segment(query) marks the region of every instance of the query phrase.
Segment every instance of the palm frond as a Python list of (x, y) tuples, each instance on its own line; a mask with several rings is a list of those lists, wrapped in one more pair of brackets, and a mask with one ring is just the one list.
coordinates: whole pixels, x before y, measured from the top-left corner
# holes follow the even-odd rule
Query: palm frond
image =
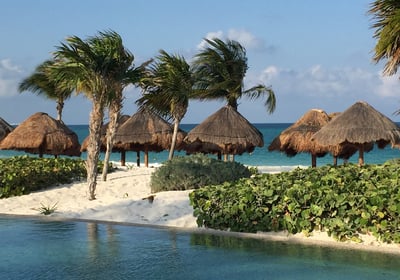
[(386, 62), (383, 71), (384, 75), (392, 75), (396, 73), (400, 62), (400, 2), (395, 0), (377, 0), (371, 4), (368, 13), (372, 16), (373, 24), (370, 26), (375, 29), (374, 36), (377, 41), (374, 49), (375, 53), (374, 52), (373, 60), (377, 63), (385, 58)]
[(270, 114), (274, 112), (276, 107), (276, 99), (275, 94), (271, 87), (267, 87), (264, 85), (260, 84), (244, 91), (243, 94), (247, 96), (251, 99), (257, 99), (266, 95), (267, 95), (266, 101), (265, 101), (264, 105), (266, 108), (268, 113)]

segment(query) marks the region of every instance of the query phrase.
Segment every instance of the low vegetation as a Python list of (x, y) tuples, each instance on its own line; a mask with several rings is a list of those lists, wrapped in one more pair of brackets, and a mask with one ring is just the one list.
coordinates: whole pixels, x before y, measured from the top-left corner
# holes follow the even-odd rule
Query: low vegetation
[(151, 180), (151, 192), (181, 190), (196, 189), (208, 185), (220, 184), (224, 182), (232, 182), (244, 177), (250, 178), (251, 174), (251, 170), (246, 167), (242, 164), (237, 162), (225, 162), (208, 157), (202, 154), (194, 154), (196, 155), (176, 157), (166, 162), (154, 172), (152, 173)]
[(45, 205), (41, 203), (41, 207), (38, 209), (36, 210), (38, 210), (40, 214), (45, 215), (50, 215), (56, 211), (57, 207), (57, 203), (56, 203), (52, 205)]
[[(86, 172), (85, 161), (81, 159), (63, 158), (41, 158), (25, 156), (17, 156), (13, 157), (0, 159), (0, 198), (6, 198), (12, 196), (17, 196), (30, 193), (30, 192), (47, 188), (54, 185), (70, 183), (74, 181), (86, 178)], [(99, 171), (102, 167), (102, 164), (99, 164)]]
[(362, 167), (351, 165), (337, 167), (327, 166), (316, 168), (302, 169), (276, 174), (261, 174), (234, 182), (227, 182), (219, 185), (209, 186), (196, 190), (190, 194), (190, 201), (193, 206), (198, 225), (216, 229), (243, 232), (264, 232), (285, 230), (293, 234), (301, 232), (308, 234), (315, 230), (327, 231), (329, 235), (341, 241), (346, 240), (361, 241), (359, 234), (371, 234), (383, 242), (390, 242), (400, 243), (400, 163), (393, 161), (382, 165), (370, 165)]

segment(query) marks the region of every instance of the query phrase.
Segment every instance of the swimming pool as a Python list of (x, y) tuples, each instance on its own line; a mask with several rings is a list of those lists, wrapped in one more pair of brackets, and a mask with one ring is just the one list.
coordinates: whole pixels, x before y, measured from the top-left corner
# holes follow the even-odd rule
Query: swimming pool
[(0, 217), (0, 279), (376, 279), (400, 279), (400, 257), (394, 255), (311, 246), (278, 242), (270, 242), (254, 239), (185, 232), (170, 229), (75, 221), (51, 221), (43, 219)]

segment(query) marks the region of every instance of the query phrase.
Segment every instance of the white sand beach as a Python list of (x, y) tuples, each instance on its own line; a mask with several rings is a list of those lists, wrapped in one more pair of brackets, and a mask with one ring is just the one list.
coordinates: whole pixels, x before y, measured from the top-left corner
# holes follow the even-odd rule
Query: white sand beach
[(280, 232), (249, 234), (224, 232), (201, 228), (197, 228), (196, 219), (193, 215), (193, 209), (190, 205), (188, 195), (190, 191), (173, 191), (156, 193), (152, 203), (146, 198), (152, 195), (150, 189), (150, 177), (155, 168), (136, 167), (130, 168), (119, 167), (117, 171), (110, 173), (106, 182), (99, 179), (96, 192), (96, 200), (88, 201), (86, 182), (81, 182), (53, 187), (48, 189), (17, 197), (2, 199), (0, 205), (0, 214), (15, 215), (43, 216), (38, 209), (43, 206), (49, 207), (56, 204), (56, 211), (47, 217), (51, 219), (73, 219), (125, 223), (158, 226), (164, 226), (193, 231), (204, 231), (217, 234), (239, 235), (244, 237), (259, 238), (279, 241), (305, 243), (317, 245), (386, 252), (400, 255), (400, 245), (394, 244), (385, 244), (378, 241), (372, 236), (362, 236), (363, 243), (345, 242), (339, 242), (331, 238), (324, 232), (314, 232), (311, 236), (307, 237), (302, 234), (291, 235), (284, 232)]

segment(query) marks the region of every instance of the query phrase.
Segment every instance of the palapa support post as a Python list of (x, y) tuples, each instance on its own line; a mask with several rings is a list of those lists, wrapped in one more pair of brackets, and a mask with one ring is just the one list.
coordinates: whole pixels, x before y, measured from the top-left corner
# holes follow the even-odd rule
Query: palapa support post
[(136, 156), (137, 167), (140, 167), (140, 151), (137, 151)]
[(144, 159), (145, 163), (145, 167), (148, 167), (148, 161), (149, 163), (148, 156), (148, 148), (146, 144), (145, 151), (145, 155)]
[(126, 152), (127, 151), (123, 150), (121, 152), (121, 161), (120, 159), (121, 163), (121, 166), (125, 166), (126, 164)]
[(335, 166), (337, 166), (337, 161), (338, 157), (336, 156), (334, 156), (333, 159), (333, 166), (337, 167)]
[(362, 145), (359, 145), (359, 155), (358, 164), (359, 166), (363, 166), (364, 164), (364, 144), (360, 144)]
[(314, 169), (316, 166), (317, 160), (317, 156), (315, 154), (311, 154), (311, 159), (312, 163), (311, 161), (311, 165)]

